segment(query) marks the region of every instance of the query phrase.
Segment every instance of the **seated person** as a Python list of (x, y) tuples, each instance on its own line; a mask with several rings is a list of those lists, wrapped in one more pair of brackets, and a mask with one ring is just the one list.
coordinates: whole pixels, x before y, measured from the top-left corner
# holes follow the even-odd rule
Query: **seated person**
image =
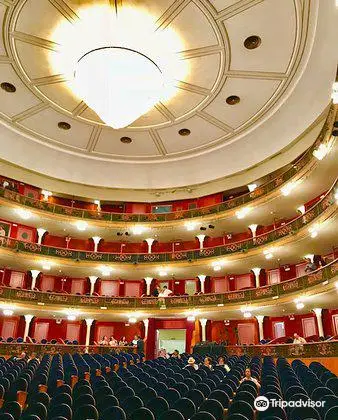
[(293, 344), (303, 344), (307, 343), (305, 339), (297, 334), (298, 333), (294, 333), (294, 337)]
[(217, 366), (222, 366), (227, 371), (225, 372), (229, 372), (231, 368), (229, 366), (225, 361), (225, 358), (222, 356), (221, 355), (218, 359), (217, 364)]
[(195, 359), (193, 357), (189, 357), (188, 362), (188, 364), (183, 368), (192, 368), (196, 370), (198, 370), (198, 366), (195, 362)]
[(178, 350), (174, 350), (174, 351), (171, 355), (172, 358), (175, 358), (180, 359), (181, 357)]
[(165, 285), (162, 290), (159, 294), (158, 296), (161, 297), (167, 297), (172, 294), (172, 291)]
[(158, 357), (161, 358), (167, 359), (169, 358), (169, 354), (168, 356), (166, 349), (162, 348), (161, 348), (158, 353)]
[(100, 345), (108, 345), (109, 343), (108, 338), (107, 336), (103, 336), (102, 339), (97, 343)]
[(207, 356), (206, 356), (204, 360), (203, 365), (210, 369), (210, 370), (214, 370), (212, 364), (212, 358)]
[(318, 267), (317, 266), (314, 262), (312, 262), (310, 258), (305, 258), (305, 260), (307, 263), (304, 271), (307, 273), (307, 272), (311, 272), (317, 270)]
[(109, 346), (113, 347), (118, 346), (118, 342), (112, 335), (109, 340)]
[(119, 342), (119, 346), (126, 346), (128, 345), (128, 341), (127, 341), (125, 336), (123, 336)]
[(159, 285), (157, 285), (152, 293), (153, 298), (154, 297), (158, 297), (160, 293), (160, 289)]
[(242, 383), (246, 381), (251, 381), (255, 383), (258, 389), (260, 389), (260, 385), (257, 379), (251, 376), (251, 370), (248, 366), (245, 370), (245, 375), (243, 379), (241, 379), (240, 383)]

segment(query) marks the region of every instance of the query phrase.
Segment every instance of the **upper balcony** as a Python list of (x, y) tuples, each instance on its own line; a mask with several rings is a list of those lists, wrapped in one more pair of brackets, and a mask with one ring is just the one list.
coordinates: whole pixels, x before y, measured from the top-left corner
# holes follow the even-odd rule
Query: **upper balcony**
[(331, 133), (338, 134), (334, 129), (338, 106), (332, 105), (324, 125), (314, 144), (291, 165), (286, 170), (277, 172), (275, 176), (267, 176), (264, 183), (252, 182), (252, 185), (258, 185), (252, 191), (213, 205), (198, 207), (194, 209), (186, 209), (171, 211), (173, 202), (159, 203), (149, 207), (149, 213), (121, 212), (110, 212), (102, 210), (97, 204), (90, 203), (84, 208), (77, 207), (77, 202), (73, 201), (71, 206), (56, 203), (47, 196), (43, 197), (38, 189), (32, 189), (31, 193), (23, 194), (19, 192), (19, 183), (14, 182), (4, 188), (0, 188), (0, 200), (3, 204), (24, 206), (39, 214), (54, 216), (65, 220), (70, 218), (90, 220), (97, 224), (110, 225), (128, 225), (140, 223), (147, 225), (175, 225), (183, 220), (196, 219), (202, 220), (204, 219), (213, 220), (227, 217), (245, 205), (256, 206), (266, 202), (277, 196), (281, 195), (288, 186), (294, 184), (303, 177), (307, 177), (316, 168), (319, 161), (315, 156), (322, 158), (322, 152), (332, 147), (334, 137)]
[(32, 255), (76, 262), (80, 261), (123, 264), (147, 264), (172, 263), (191, 264), (192, 262), (201, 263), (206, 260), (211, 259), (219, 259), (225, 256), (240, 253), (260, 252), (261, 248), (265, 250), (269, 247), (288, 243), (294, 241), (302, 236), (307, 236), (311, 233), (311, 229), (317, 230), (322, 229), (318, 226), (324, 226), (329, 219), (335, 220), (337, 199), (337, 179), (327, 193), (323, 195), (319, 201), (311, 207), (303, 214), (289, 222), (277, 227), (266, 233), (240, 241), (212, 247), (180, 251), (163, 252), (134, 253), (114, 252), (116, 253), (104, 252), (98, 252), (75, 250), (67, 248), (48, 246), (11, 238), (3, 237), (1, 243), (2, 253), (6, 250), (22, 253), (23, 256)]

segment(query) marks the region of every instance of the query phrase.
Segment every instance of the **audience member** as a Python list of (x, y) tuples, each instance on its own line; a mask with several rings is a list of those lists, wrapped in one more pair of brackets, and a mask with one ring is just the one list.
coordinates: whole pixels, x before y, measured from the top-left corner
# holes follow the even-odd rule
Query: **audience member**
[(114, 347), (118, 346), (118, 342), (112, 335), (109, 340), (109, 346)]
[(196, 370), (198, 370), (198, 366), (195, 362), (195, 359), (193, 357), (189, 357), (188, 362), (188, 363), (184, 368), (192, 367)]
[(119, 345), (122, 346), (126, 346), (128, 345), (128, 341), (127, 341), (125, 336), (123, 336), (119, 342)]
[(178, 350), (174, 350), (174, 351), (171, 355), (172, 358), (175, 358), (180, 359), (181, 357)]
[(160, 293), (160, 289), (159, 285), (156, 285), (155, 289), (153, 290), (152, 295), (154, 297), (158, 297)]
[(305, 258), (305, 260), (307, 263), (305, 269), (306, 274), (308, 272), (310, 272), (314, 271), (318, 268), (317, 265), (313, 262), (312, 262), (310, 258)]
[(293, 344), (302, 344), (306, 343), (306, 340), (302, 337), (300, 336), (296, 333), (294, 333), (294, 337)]
[(167, 297), (173, 293), (170, 289), (167, 289), (169, 288), (165, 285), (162, 290), (159, 294), (158, 296), (161, 297)]
[(207, 355), (204, 359), (204, 361), (203, 365), (210, 369), (211, 370), (213, 370), (212, 362), (212, 358), (208, 356)]
[(251, 370), (248, 366), (245, 370), (245, 375), (243, 379), (241, 379), (240, 383), (242, 383), (246, 381), (251, 381), (255, 383), (258, 389), (260, 389), (260, 384), (257, 379), (251, 376)]
[(161, 357), (165, 359), (168, 359), (169, 358), (169, 354), (168, 356), (166, 349), (162, 348), (161, 348), (158, 353), (158, 357), (160, 358)]
[(221, 355), (218, 359), (217, 364), (217, 366), (223, 366), (227, 373), (228, 371), (229, 373), (230, 369), (229, 365), (225, 362), (225, 358), (222, 356)]
[(108, 338), (107, 336), (103, 336), (101, 340), (100, 340), (98, 344), (101, 345), (108, 345), (109, 343)]

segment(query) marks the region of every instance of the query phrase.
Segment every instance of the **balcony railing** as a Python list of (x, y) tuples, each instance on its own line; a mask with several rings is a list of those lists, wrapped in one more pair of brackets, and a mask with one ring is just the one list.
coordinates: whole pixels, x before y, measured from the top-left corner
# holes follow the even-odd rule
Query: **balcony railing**
[[(241, 355), (246, 354), (251, 357), (256, 356), (267, 356), (293, 358), (309, 358), (338, 357), (338, 340), (319, 342), (303, 344), (302, 346), (290, 344), (265, 345), (235, 346), (224, 346), (226, 354), (231, 355)], [(13, 356), (17, 356), (24, 352), (29, 355), (34, 352), (38, 355), (46, 354), (80, 353), (85, 353), (87, 352), (92, 354), (96, 353), (103, 354), (110, 353), (113, 349), (108, 346), (63, 345), (61, 344), (32, 344), (24, 343), (20, 344), (12, 343), (0, 343), (0, 355)], [(130, 353), (137, 351), (135, 347), (123, 347), (114, 349), (116, 352), (122, 351)]]
[(133, 297), (115, 297), (80, 295), (75, 295), (10, 288), (11, 287), (0, 286), (0, 299), (18, 302), (23, 302), (44, 305), (59, 305), (75, 307), (83, 307), (95, 309), (107, 308), (107, 310), (118, 309), (159, 309), (184, 308), (214, 306), (223, 306), (245, 302), (252, 302), (264, 299), (275, 299), (291, 293), (303, 292), (310, 288), (326, 282), (338, 275), (338, 259), (336, 259), (322, 268), (300, 277), (279, 283), (258, 288), (226, 292), (221, 294), (208, 294), (176, 296), (164, 298), (146, 297), (137, 298)]
[(336, 113), (336, 109), (333, 104), (329, 112), (325, 123), (315, 143), (287, 170), (275, 178), (260, 186), (253, 191), (232, 199), (213, 205), (190, 210), (185, 210), (166, 213), (147, 213), (143, 214), (127, 213), (119, 213), (89, 210), (57, 204), (51, 203), (26, 196), (5, 188), (0, 188), (0, 197), (18, 204), (40, 210), (60, 215), (93, 220), (97, 220), (109, 222), (141, 222), (145, 223), (160, 222), (169, 222), (206, 216), (224, 212), (246, 205), (280, 188), (284, 184), (289, 181), (296, 175), (311, 161), (315, 159), (312, 154), (315, 148), (326, 139), (331, 132)]
[(268, 232), (249, 239), (218, 246), (199, 249), (170, 252), (149, 253), (145, 254), (125, 253), (112, 253), (85, 251), (48, 246), (5, 237), (0, 237), (0, 247), (6, 248), (18, 252), (31, 253), (31, 254), (78, 261), (87, 261), (103, 263), (127, 263), (132, 264), (192, 261), (221, 257), (238, 252), (245, 252), (258, 247), (268, 245), (278, 240), (291, 236), (295, 234), (324, 213), (328, 209), (336, 205), (336, 190), (338, 182), (336, 178), (335, 183), (322, 199), (318, 202), (305, 213), (288, 223)]
[(0, 343), (0, 355), (9, 356), (19, 356), (23, 352), (29, 355), (35, 353), (40, 356), (44, 354), (61, 354), (70, 353), (72, 354), (76, 352), (81, 353), (91, 353), (104, 354), (113, 352), (118, 353), (122, 352), (127, 353), (136, 353), (136, 347), (130, 346), (119, 346), (113, 348), (109, 346), (92, 345), (86, 346), (84, 345), (53, 344), (13, 343)]
[(338, 340), (334, 340), (330, 341), (323, 341), (298, 345), (291, 344), (261, 345), (239, 346), (226, 346), (227, 355), (241, 355), (246, 354), (251, 357), (254, 356), (266, 356), (292, 358), (309, 358), (338, 357)]

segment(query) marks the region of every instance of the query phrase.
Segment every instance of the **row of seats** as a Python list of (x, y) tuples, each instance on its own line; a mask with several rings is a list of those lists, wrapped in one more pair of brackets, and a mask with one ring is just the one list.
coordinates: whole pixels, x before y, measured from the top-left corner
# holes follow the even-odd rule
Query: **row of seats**
[[(197, 354), (193, 355), (199, 367), (187, 366), (189, 355), (184, 353), (181, 358), (159, 359), (142, 362), (142, 355), (120, 354), (68, 354), (44, 355), (40, 362), (36, 359), (0, 359), (0, 399), (3, 403), (0, 416), (0, 420), (222, 420), (226, 418), (230, 420), (332, 420), (338, 417), (337, 377), (331, 372), (319, 363), (312, 363), (309, 368), (301, 360), (296, 360), (290, 365), (286, 359), (279, 358), (276, 365), (271, 357), (261, 357), (231, 356), (225, 360), (230, 369), (228, 373), (223, 366), (214, 365), (211, 369), (203, 364), (203, 357)], [(271, 406), (265, 411), (255, 412), (255, 400), (259, 393), (270, 401), (275, 400), (296, 401), (310, 399), (314, 401), (326, 400), (323, 409), (310, 408), (295, 408), (285, 409)], [(242, 381), (246, 367), (250, 367), (252, 376), (261, 382), (260, 392), (254, 381)]]

